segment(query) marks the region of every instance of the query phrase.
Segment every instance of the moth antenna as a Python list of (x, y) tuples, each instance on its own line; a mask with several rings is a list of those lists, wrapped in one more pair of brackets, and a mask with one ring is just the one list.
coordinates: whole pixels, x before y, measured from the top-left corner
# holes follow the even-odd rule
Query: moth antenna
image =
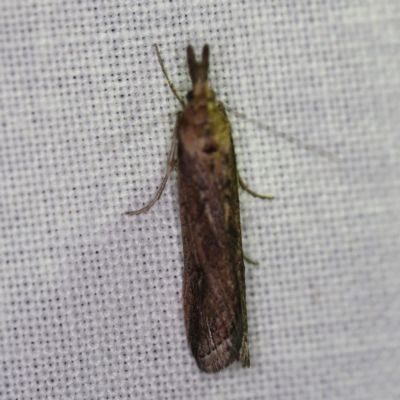
[(228, 112), (232, 112), (234, 114), (238, 117), (248, 121), (254, 124), (260, 128), (269, 131), (273, 136), (282, 138), (286, 140), (287, 142), (292, 143), (301, 148), (319, 155), (328, 159), (336, 163), (340, 163), (341, 161), (339, 157), (332, 153), (317, 146), (308, 143), (302, 140), (283, 132), (277, 130), (275, 127), (264, 124), (257, 120), (249, 117), (244, 114), (239, 112), (234, 109), (229, 107), (224, 107)]
[(183, 107), (185, 107), (185, 103), (184, 101), (179, 94), (172, 81), (167, 71), (160, 53), (157, 43), (154, 43), (153, 45), (156, 51), (157, 57), (165, 77), (166, 78), (171, 90), (182, 106)]

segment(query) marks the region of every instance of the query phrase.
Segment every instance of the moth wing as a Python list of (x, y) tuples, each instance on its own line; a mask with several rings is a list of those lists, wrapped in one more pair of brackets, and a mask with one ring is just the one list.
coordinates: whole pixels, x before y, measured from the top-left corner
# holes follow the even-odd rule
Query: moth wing
[(249, 366), (249, 356), (247, 340), (247, 320), (245, 296), (244, 267), (242, 250), (237, 175), (232, 139), (229, 132), (230, 145), (227, 152), (216, 151), (212, 154), (201, 152), (188, 152), (185, 146), (178, 142), (179, 191), (184, 258), (184, 280), (183, 295), (185, 323), (189, 345), (200, 369), (206, 372), (217, 372), (237, 360), (241, 361), (243, 366)]

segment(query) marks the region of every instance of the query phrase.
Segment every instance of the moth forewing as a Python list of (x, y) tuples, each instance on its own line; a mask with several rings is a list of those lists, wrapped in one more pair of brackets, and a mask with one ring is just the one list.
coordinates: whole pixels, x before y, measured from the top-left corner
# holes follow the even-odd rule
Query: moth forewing
[(226, 367), (236, 360), (240, 360), (243, 366), (249, 366), (249, 358), (247, 340), (247, 323), (243, 256), (242, 249), (237, 174), (235, 157), (229, 122), (223, 108), (211, 97), (205, 96), (208, 92), (207, 88), (194, 87), (194, 92), (204, 94), (199, 98), (195, 96), (181, 115), (177, 127), (178, 151), (178, 168), (180, 211), (184, 249), (184, 265), (183, 301), (186, 330), (190, 347), (200, 369), (206, 372), (217, 372)]

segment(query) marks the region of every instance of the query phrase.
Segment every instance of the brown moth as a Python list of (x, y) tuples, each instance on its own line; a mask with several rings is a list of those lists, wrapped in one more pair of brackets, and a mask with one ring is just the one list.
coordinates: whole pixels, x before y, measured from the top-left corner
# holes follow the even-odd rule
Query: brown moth
[(170, 174), (175, 165), (175, 151), (177, 147), (177, 158), (179, 189), (180, 213), (184, 257), (183, 302), (185, 326), (189, 345), (200, 370), (209, 373), (215, 373), (227, 367), (235, 361), (240, 361), (243, 367), (249, 367), (250, 363), (245, 288), (245, 271), (242, 247), (238, 185), (256, 197), (272, 199), (274, 196), (261, 196), (249, 189), (238, 174), (230, 124), (223, 104), (216, 100), (215, 94), (208, 84), (209, 50), (208, 44), (203, 47), (201, 62), (197, 60), (192, 46), (187, 47), (187, 58), (189, 71), (193, 86), (187, 97), (187, 103), (179, 96), (166, 71), (157, 46), (155, 46), (160, 64), (172, 90), (184, 109), (178, 115), (169, 158), (167, 172), (155, 197), (147, 206), (139, 210), (125, 213), (131, 215), (137, 215), (150, 209), (160, 197)]

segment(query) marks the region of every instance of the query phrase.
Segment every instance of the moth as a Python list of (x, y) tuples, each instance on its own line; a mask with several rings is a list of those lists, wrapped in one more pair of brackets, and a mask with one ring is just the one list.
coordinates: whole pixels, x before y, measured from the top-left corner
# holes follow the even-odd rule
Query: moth
[(171, 89), (184, 109), (178, 114), (168, 160), (167, 170), (157, 193), (148, 205), (139, 210), (125, 212), (129, 215), (137, 215), (149, 210), (159, 199), (170, 175), (176, 164), (178, 172), (180, 214), (184, 259), (183, 288), (183, 303), (185, 326), (189, 345), (199, 368), (206, 373), (215, 373), (240, 360), (242, 367), (250, 367), (246, 300), (244, 256), (242, 246), (238, 185), (256, 197), (270, 199), (274, 196), (260, 195), (248, 188), (238, 173), (230, 125), (224, 105), (218, 101), (208, 82), (209, 56), (209, 46), (204, 44), (201, 61), (197, 61), (192, 45), (187, 47), (187, 61), (193, 89), (187, 94), (187, 102), (181, 98), (168, 75), (156, 44), (154, 44), (160, 65)]

